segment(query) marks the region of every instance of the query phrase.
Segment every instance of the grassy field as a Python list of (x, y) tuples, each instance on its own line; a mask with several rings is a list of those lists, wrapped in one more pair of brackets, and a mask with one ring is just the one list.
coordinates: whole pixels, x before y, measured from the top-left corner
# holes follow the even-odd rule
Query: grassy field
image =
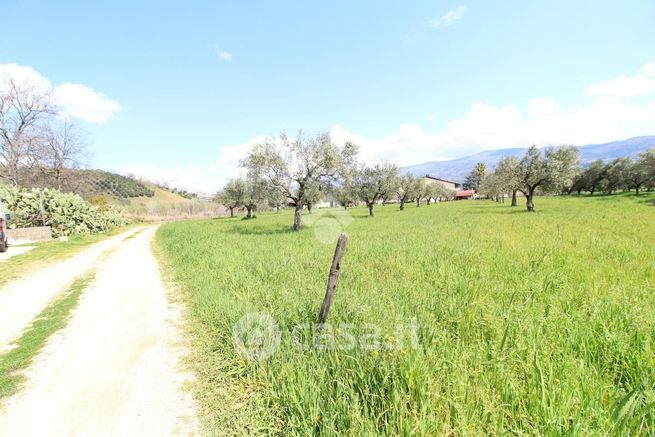
[[(537, 198), (535, 214), (487, 201), (464, 201), (409, 208), (401, 213), (395, 204), (377, 208), (377, 216), (370, 219), (362, 208), (344, 214), (335, 210), (304, 217), (313, 223), (298, 234), (290, 232), (291, 214), (262, 214), (256, 220), (222, 219), (164, 224), (158, 231), (157, 241), (167, 273), (179, 284), (190, 313), (188, 326), (196, 347), (190, 361), (198, 376), (196, 391), (207, 428), (212, 434), (343, 435), (599, 435), (652, 435), (655, 431), (655, 221), (654, 195), (620, 195), (611, 196)], [(255, 312), (269, 314), (279, 326), (282, 341), (270, 358), (254, 362), (236, 348), (232, 329), (244, 315)], [(330, 318), (334, 342), (325, 327), (315, 343), (313, 326), (324, 295), (327, 273), (340, 227), (350, 236)], [(358, 342), (347, 341), (346, 331)], [(370, 340), (379, 336), (380, 347)]]

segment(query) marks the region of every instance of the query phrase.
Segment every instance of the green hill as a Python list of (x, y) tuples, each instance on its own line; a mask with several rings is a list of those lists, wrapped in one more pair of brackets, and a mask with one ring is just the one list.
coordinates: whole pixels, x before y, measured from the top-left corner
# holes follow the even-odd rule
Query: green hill
[(59, 184), (61, 191), (79, 194), (91, 203), (102, 206), (116, 206), (130, 216), (137, 219), (158, 220), (177, 218), (210, 217), (224, 214), (224, 209), (214, 202), (197, 198), (191, 193), (174, 189), (170, 189), (131, 177), (96, 169), (66, 169), (62, 174), (58, 185), (53, 177), (33, 169), (25, 180), (29, 180), (28, 188), (58, 188)]

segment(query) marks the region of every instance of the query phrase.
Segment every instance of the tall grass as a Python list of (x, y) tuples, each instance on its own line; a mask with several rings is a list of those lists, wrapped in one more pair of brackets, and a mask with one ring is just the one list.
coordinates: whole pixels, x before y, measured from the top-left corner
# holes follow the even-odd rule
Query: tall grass
[[(224, 219), (164, 224), (156, 238), (172, 277), (181, 285), (190, 315), (190, 327), (196, 346), (193, 365), (199, 376), (197, 391), (208, 431), (215, 434), (344, 435), (474, 435), (481, 434), (566, 435), (614, 434), (653, 435), (655, 428), (655, 208), (647, 204), (648, 196), (619, 195), (593, 198), (559, 197), (538, 199), (537, 214), (487, 201), (466, 201), (409, 208), (401, 213), (395, 205), (379, 207), (375, 218), (369, 218), (363, 208), (350, 211), (354, 219), (345, 230), (350, 237), (329, 322), (336, 327), (353, 324), (360, 333), (370, 322), (381, 326), (384, 341), (393, 343), (397, 325), (417, 320), (419, 347), (369, 349), (297, 348), (290, 340), (295, 325), (314, 323), (321, 301), (334, 245), (319, 243), (314, 232), (322, 220), (296, 234), (288, 231), (291, 220), (289, 213), (261, 215), (255, 220)], [(267, 312), (279, 323), (283, 341), (275, 354), (263, 362), (248, 361), (234, 349), (232, 327), (245, 313)]]

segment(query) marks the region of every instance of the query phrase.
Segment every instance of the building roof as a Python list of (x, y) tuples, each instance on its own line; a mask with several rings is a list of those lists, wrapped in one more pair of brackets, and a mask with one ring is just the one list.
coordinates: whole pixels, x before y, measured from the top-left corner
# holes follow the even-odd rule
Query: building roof
[(447, 180), (433, 176), (429, 174), (426, 174), (425, 177), (430, 179), (445, 182), (450, 183), (456, 185), (460, 185), (460, 183), (452, 181)]
[(467, 197), (475, 195), (476, 191), (474, 190), (460, 190), (455, 192), (455, 197)]

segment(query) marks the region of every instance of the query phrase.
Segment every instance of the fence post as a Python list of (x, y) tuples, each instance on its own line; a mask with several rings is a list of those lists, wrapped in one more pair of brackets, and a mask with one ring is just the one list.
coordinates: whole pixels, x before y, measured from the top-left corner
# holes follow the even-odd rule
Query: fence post
[(345, 252), (346, 244), (349, 236), (343, 232), (338, 239), (328, 277), (327, 289), (320, 311), (318, 319), (318, 324), (319, 326), (325, 323), (332, 304), (333, 297), (339, 275), (341, 261)]

